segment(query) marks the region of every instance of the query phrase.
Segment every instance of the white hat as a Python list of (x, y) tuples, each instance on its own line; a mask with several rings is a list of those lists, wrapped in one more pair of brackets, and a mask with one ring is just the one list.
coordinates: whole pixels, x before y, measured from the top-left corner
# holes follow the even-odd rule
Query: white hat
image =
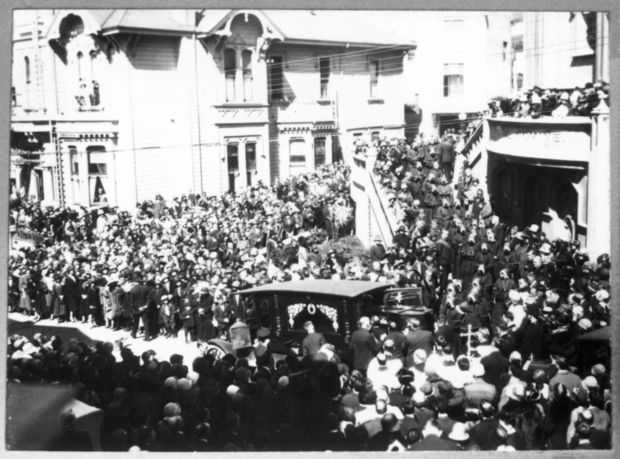
[(590, 330), (588, 329), (592, 328), (592, 323), (589, 319), (585, 318), (583, 318), (579, 320), (578, 325), (581, 329), (586, 330)]
[(606, 302), (609, 300), (610, 296), (608, 291), (606, 290), (602, 289), (598, 291), (597, 291), (595, 295), (596, 299), (600, 302)]
[(599, 386), (597, 379), (593, 376), (590, 375), (588, 376), (582, 380), (582, 386), (586, 389), (594, 388)]
[(414, 393), (412, 399), (415, 404), (417, 405), (421, 405), (426, 402), (426, 397), (422, 391), (418, 390), (415, 392)]
[(522, 358), (521, 354), (517, 351), (514, 351), (510, 354), (509, 359), (511, 361), (521, 361), (522, 359)]
[(517, 290), (511, 289), (513, 290), (510, 290), (508, 295), (510, 300), (511, 301), (515, 303), (522, 301), (521, 300), (521, 296)]
[(227, 387), (226, 392), (227, 395), (231, 396), (239, 392), (240, 389), (239, 386), (237, 386), (233, 384), (232, 384)]
[(465, 441), (469, 439), (469, 435), (467, 431), (467, 424), (460, 422), (456, 422), (452, 427), (452, 429), (448, 436), (451, 440), (458, 441)]
[(413, 357), (414, 365), (419, 365), (425, 363), (427, 359), (427, 354), (425, 350), (423, 349), (418, 349), (414, 352)]

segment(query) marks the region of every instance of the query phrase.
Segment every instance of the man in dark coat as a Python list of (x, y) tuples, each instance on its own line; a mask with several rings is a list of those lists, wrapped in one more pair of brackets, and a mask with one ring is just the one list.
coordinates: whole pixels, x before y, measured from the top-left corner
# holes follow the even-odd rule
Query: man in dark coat
[(449, 231), (445, 229), (442, 231), (440, 239), (436, 243), (435, 247), (437, 254), (437, 258), (439, 266), (439, 280), (440, 294), (444, 293), (447, 285), (449, 272), (454, 274), (455, 254), (451, 244), (448, 239), (449, 235)]
[(442, 431), (441, 427), (436, 419), (432, 419), (426, 422), (423, 432), (423, 439), (415, 443), (407, 449), (411, 451), (455, 451), (459, 450), (457, 443), (446, 439), (442, 438)]
[(532, 355), (536, 359), (543, 357), (543, 347), (544, 333), (542, 325), (532, 316), (528, 314), (528, 315), (523, 321), (520, 327), (513, 334), (518, 350), (522, 356), (526, 356), (526, 358)]
[(420, 327), (420, 321), (416, 319), (409, 320), (409, 327), (410, 331), (405, 335), (406, 341), (404, 345), (403, 354), (405, 357), (405, 366), (410, 367), (414, 365), (413, 355), (417, 349), (422, 349), (429, 355), (433, 348), (433, 333)]
[(383, 260), (386, 254), (386, 250), (380, 237), (376, 235), (373, 239), (373, 244), (370, 248), (370, 256), (372, 261), (379, 261)]
[(62, 286), (62, 296), (61, 301), (63, 301), (69, 314), (69, 321), (75, 321), (78, 312), (79, 298), (79, 291), (78, 282), (73, 272), (69, 271), (65, 274)]
[(452, 143), (449, 139), (444, 139), (441, 143), (436, 146), (439, 152), (439, 159), (441, 163), (442, 172), (446, 177), (450, 182), (453, 176), (454, 168), (454, 164), (456, 155), (454, 147)]
[(509, 360), (505, 357), (502, 354), (498, 349), (485, 356), (480, 361), (485, 369), (485, 373), (484, 380), (489, 383), (499, 387), (500, 383), (500, 376), (504, 373), (508, 371), (509, 366)]
[(196, 326), (197, 340), (206, 342), (215, 336), (215, 330), (212, 322), (214, 317), (213, 308), (214, 296), (205, 288), (200, 291), (198, 298), (198, 302), (196, 312)]
[(371, 323), (369, 318), (364, 316), (360, 318), (358, 325), (360, 327), (352, 334), (349, 346), (353, 353), (353, 368), (360, 371), (365, 375), (370, 361), (371, 361), (380, 349), (381, 345), (370, 332)]
[[(135, 277), (136, 284), (129, 293), (129, 304), (131, 309), (132, 323), (132, 329), (131, 334), (132, 338), (135, 338), (139, 327), (140, 319), (143, 314), (148, 318), (148, 312), (149, 304), (152, 288), (149, 287), (142, 282), (142, 278), (140, 274), (136, 274)], [(150, 327), (147, 320), (143, 320), (145, 329), (145, 338), (150, 337)]]
[(393, 238), (393, 243), (396, 247), (401, 248), (408, 248), (410, 239), (408, 235), (407, 234), (405, 226), (400, 226), (397, 231)]
[(400, 424), (394, 413), (385, 413), (381, 419), (381, 431), (372, 437), (370, 439), (368, 443), (368, 450), (373, 451), (380, 451), (385, 452), (396, 441), (400, 440)]

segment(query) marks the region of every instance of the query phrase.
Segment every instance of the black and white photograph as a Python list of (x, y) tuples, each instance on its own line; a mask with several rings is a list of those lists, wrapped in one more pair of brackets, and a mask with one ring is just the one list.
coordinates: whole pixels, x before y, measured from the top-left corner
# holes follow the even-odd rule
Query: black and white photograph
[(578, 455), (612, 448), (612, 303), (612, 175), (610, 108), (610, 11), (383, 10), (377, 1), (376, 9), (87, 9), (13, 9), (10, 67), (2, 75), (10, 81), (10, 142), (3, 146), (8, 162), (8, 266), (6, 283), (5, 449), (11, 451), (152, 452), (249, 452), (562, 451)]

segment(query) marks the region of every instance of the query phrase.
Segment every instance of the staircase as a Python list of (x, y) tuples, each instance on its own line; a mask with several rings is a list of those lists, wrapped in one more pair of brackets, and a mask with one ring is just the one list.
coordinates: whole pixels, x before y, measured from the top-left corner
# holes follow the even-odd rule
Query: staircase
[(375, 236), (379, 236), (386, 247), (392, 244), (393, 237), (396, 231), (398, 222), (394, 213), (388, 206), (387, 197), (372, 173), (377, 153), (370, 148), (367, 154), (353, 154), (353, 160), (351, 178), (351, 195), (356, 204), (355, 226), (357, 236), (367, 247), (371, 245)]
[(486, 197), (487, 195), (487, 152), (485, 146), (486, 145), (484, 133), (488, 122), (484, 121), (476, 129), (468, 139), (460, 153), (457, 156), (455, 163), (455, 173), (453, 179), (453, 187), (457, 184), (465, 160), (468, 160), (469, 166), (472, 170), (472, 176), (478, 179)]

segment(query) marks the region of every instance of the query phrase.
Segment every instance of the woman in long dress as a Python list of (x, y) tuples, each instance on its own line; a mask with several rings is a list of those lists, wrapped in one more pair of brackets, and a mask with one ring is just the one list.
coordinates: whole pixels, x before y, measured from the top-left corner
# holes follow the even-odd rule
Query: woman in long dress
[(105, 285), (100, 287), (100, 299), (101, 307), (103, 314), (106, 328), (112, 328), (113, 324), (114, 312), (112, 308), (112, 295), (110, 291), (109, 285)]
[(34, 318), (35, 322), (48, 317), (51, 308), (52, 298), (52, 294), (47, 285), (43, 280), (39, 282), (39, 286), (37, 290), (35, 301), (35, 314)]
[(32, 305), (30, 293), (29, 291), (31, 287), (30, 285), (31, 281), (29, 272), (24, 268), (20, 271), (19, 286), (20, 298), (19, 305), (19, 309), (29, 315), (32, 311)]

